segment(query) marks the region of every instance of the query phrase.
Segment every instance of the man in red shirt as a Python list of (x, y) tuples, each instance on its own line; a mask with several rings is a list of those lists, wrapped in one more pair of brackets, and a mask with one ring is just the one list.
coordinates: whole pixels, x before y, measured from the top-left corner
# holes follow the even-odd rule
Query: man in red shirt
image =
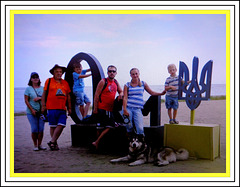
[[(48, 112), (48, 117), (50, 129), (51, 140), (48, 144), (51, 150), (59, 150), (57, 142), (57, 140), (60, 136), (63, 130), (66, 125), (66, 121), (67, 117), (66, 112), (66, 102), (68, 105), (68, 113), (70, 116), (71, 112), (71, 102), (70, 93), (71, 91), (68, 82), (62, 79), (62, 75), (66, 70), (66, 68), (58, 65), (56, 64), (50, 71), (50, 72), (53, 76), (53, 77), (46, 80), (42, 97), (42, 112), (44, 112), (47, 108)], [(46, 95), (48, 89), (48, 93), (46, 97)]]
[[(119, 94), (119, 99), (123, 99), (123, 91), (120, 86), (118, 82), (114, 79), (117, 73), (117, 69), (115, 66), (111, 65), (107, 67), (108, 75), (107, 79), (103, 79), (98, 83), (94, 97), (94, 104), (93, 113), (98, 115), (100, 119), (100, 124), (105, 127), (106, 127), (99, 136), (96, 141), (91, 144), (97, 148), (98, 148), (98, 145), (102, 137), (109, 131), (111, 127), (114, 127), (115, 123), (112, 112), (115, 98), (117, 91)], [(107, 84), (105, 87), (105, 83), (106, 81), (107, 80)]]

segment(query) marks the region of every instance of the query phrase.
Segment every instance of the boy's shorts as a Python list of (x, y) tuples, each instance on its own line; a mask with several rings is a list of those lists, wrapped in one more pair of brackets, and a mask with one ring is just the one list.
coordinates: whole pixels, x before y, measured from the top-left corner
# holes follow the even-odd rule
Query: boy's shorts
[(178, 101), (178, 97), (176, 97), (166, 96), (165, 105), (167, 109), (169, 109), (174, 108), (172, 109), (177, 110), (179, 106)]
[(66, 124), (66, 118), (67, 120), (66, 111), (64, 110), (48, 110), (48, 114), (49, 126), (52, 127), (57, 127), (59, 125), (64, 126), (65, 128)]
[(84, 103), (87, 104), (85, 103), (90, 103), (91, 101), (90, 100), (84, 92), (75, 91), (74, 94), (76, 98), (76, 105), (84, 105)]

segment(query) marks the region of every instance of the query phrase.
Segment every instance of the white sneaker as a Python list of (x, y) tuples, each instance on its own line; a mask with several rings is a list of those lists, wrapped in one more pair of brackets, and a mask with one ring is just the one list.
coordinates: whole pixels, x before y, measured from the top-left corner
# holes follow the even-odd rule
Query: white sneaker
[(41, 146), (43, 145), (39, 145), (38, 148), (40, 150), (46, 150), (48, 148)]
[(34, 150), (35, 151), (39, 151), (39, 148), (38, 147), (34, 147), (33, 151)]

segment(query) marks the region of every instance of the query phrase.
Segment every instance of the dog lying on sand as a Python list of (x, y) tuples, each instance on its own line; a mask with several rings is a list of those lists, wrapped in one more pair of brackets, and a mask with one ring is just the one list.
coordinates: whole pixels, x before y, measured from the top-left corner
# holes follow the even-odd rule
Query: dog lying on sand
[(115, 159), (110, 160), (111, 163), (126, 162), (130, 162), (128, 166), (133, 166), (140, 165), (146, 163), (153, 163), (158, 166), (163, 166), (167, 165), (172, 162), (176, 162), (178, 160), (187, 160), (189, 156), (189, 154), (187, 150), (182, 148), (177, 151), (176, 152), (173, 148), (165, 147), (160, 149), (160, 151), (152, 149), (153, 148), (148, 147), (144, 140), (144, 138), (141, 134), (140, 136), (135, 136), (130, 139), (129, 146), (129, 152), (127, 156), (122, 157)]
[(187, 160), (189, 157), (189, 153), (186, 149), (182, 148), (181, 148), (177, 151), (176, 151), (172, 148), (166, 147), (162, 149), (157, 155), (157, 161), (155, 165), (160, 166), (164, 166), (170, 164), (168, 163), (176, 162), (177, 160), (181, 161), (180, 160), (184, 161), (182, 160)]
[(129, 166), (132, 166), (139, 165), (143, 164), (147, 162), (147, 155), (146, 155), (148, 151), (147, 149), (147, 145), (144, 140), (143, 136), (136, 136), (131, 138), (129, 144), (129, 152), (127, 156), (122, 157), (115, 159), (110, 160), (111, 163), (124, 162), (130, 162)]

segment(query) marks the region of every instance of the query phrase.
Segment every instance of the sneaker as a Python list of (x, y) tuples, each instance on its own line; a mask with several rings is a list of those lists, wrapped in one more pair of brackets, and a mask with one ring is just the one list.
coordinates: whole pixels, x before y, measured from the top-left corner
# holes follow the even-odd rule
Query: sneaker
[(41, 146), (43, 145), (40, 145), (38, 146), (39, 150), (46, 150), (48, 148)]
[(174, 124), (174, 123), (173, 119), (170, 119), (169, 124)]
[(180, 124), (178, 123), (180, 122), (175, 119), (173, 119), (173, 122), (176, 124)]
[(35, 151), (39, 151), (39, 148), (38, 147), (34, 147), (33, 151), (34, 150)]

